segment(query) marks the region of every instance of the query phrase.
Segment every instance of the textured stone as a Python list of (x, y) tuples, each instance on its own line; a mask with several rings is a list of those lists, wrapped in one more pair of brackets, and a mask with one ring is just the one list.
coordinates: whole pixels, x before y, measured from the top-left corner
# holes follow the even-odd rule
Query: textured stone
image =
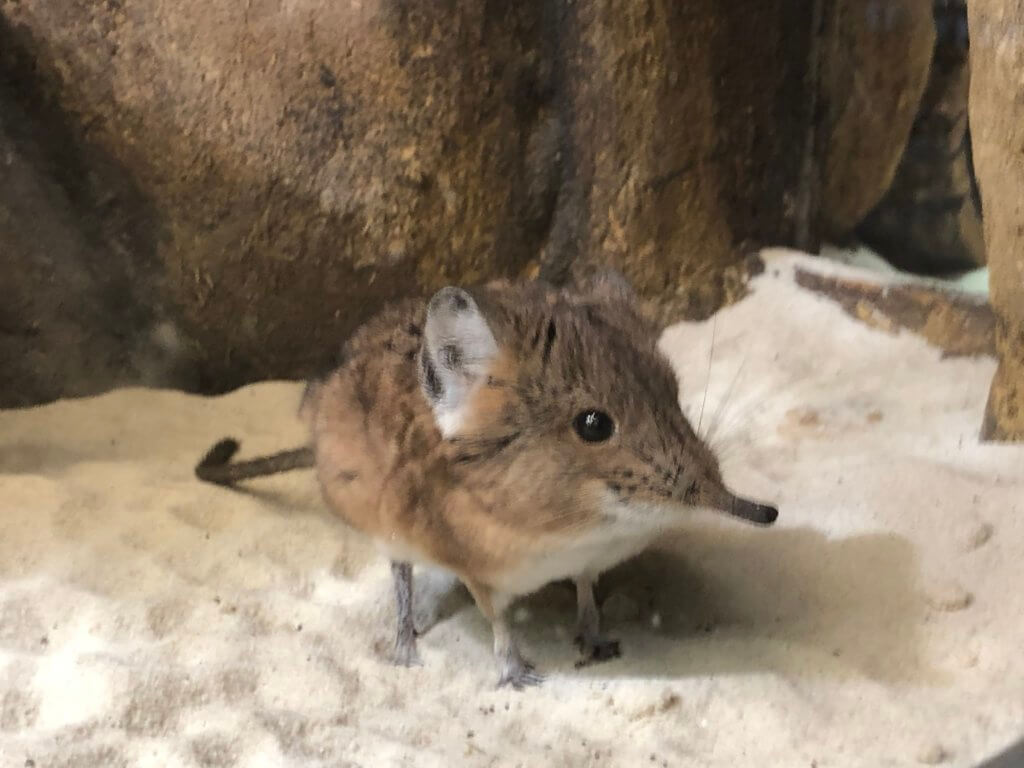
[[(54, 292), (44, 279), (18, 282), (6, 326), (29, 329), (65, 296), (76, 296), (78, 314), (35, 340), (38, 360), (22, 355), (26, 398), (35, 402), (121, 383), (168, 383), (212, 393), (264, 377), (299, 378), (331, 366), (342, 339), (387, 299), (500, 276), (540, 276), (560, 281), (585, 262), (618, 265), (667, 320), (702, 316), (742, 294), (750, 250), (764, 244), (815, 243), (818, 175), (826, 168), (826, 201), (849, 192), (857, 215), (876, 201), (894, 166), (919, 94), (919, 50), (932, 50), (915, 2), (848, 4), (820, 0), (727, 4), (710, 1), (626, 4), (602, 0), (526, 3), (293, 0), (154, 0), (146, 4), (85, 0), (6, 0), (0, 18), (2, 62), (27, 126), (60, 125), (60, 133), (34, 137), (50, 163), (36, 173), (66, 196), (68, 239), (43, 246), (64, 289)], [(18, 254), (0, 254), (4, 266), (22, 264), (49, 233), (12, 236)], [(40, 204), (19, 218), (57, 222), (61, 212)], [(828, 130), (815, 135), (816, 117), (824, 111)]]
[(67, 140), (94, 158), (101, 152), (127, 168), (156, 218), (149, 228), (167, 294), (200, 353), (206, 388), (220, 389), (264, 376), (302, 376), (330, 364), (342, 338), (387, 298), (434, 289), (447, 281), (467, 282), (522, 271), (539, 247), (551, 194), (555, 124), (546, 103), (550, 75), (541, 54), (540, 12), (526, 5), (404, 3), (252, 0), (160, 0), (143, 4), (28, 1), (3, 6), (21, 45), (33, 54), (40, 88), (74, 123)]
[(1024, 86), (1024, 42), (1020, 25), (1024, 15), (1024, 0), (972, 0), (968, 7), (971, 36), (971, 70), (970, 117), (974, 150), (974, 160), (985, 213), (984, 228), (989, 267), (991, 301), (999, 317), (997, 328), (997, 346), (1000, 362), (992, 384), (982, 431), (983, 438), (998, 440), (1024, 440), (1024, 224), (1024, 114), (1024, 102), (1019, 98)]
[(930, 76), (906, 149), (890, 189), (857, 230), (859, 237), (897, 266), (918, 273), (946, 273), (975, 268), (985, 263), (980, 203), (973, 170), (967, 104), (970, 77), (966, 7), (964, 0), (934, 0), (937, 35)]
[[(543, 255), (544, 274), (559, 277), (578, 256), (618, 267), (630, 277), (640, 293), (673, 305), (676, 316), (703, 317), (734, 293), (722, 268), (739, 265), (753, 245), (794, 241), (806, 128), (812, 117), (807, 69), (811, 35), (811, 0), (755, 4), (724, 4), (709, 0), (681, 3), (618, 3), (606, 0), (571, 3), (560, 23), (566, 32), (555, 67), (566, 94), (570, 151), (565, 159), (566, 178), (549, 243)], [(795, 18), (808, 19), (807, 24), (792, 24)]]
[(935, 37), (931, 0), (836, 0), (827, 4), (833, 11), (826, 18), (825, 53), (821, 95), (825, 120), (823, 131), (823, 179), (821, 212), (825, 234), (838, 239), (849, 234), (882, 197), (891, 184), (908, 139), (928, 79)]
[[(1000, 360), (991, 386), (982, 427), (982, 437), (989, 440), (1006, 441), (1024, 441), (1024, 323), (1015, 326), (1013, 320), (1001, 318), (997, 324), (996, 347)], [(1011, 279), (1004, 276), (1006, 270), (990, 273), (990, 279), (994, 293), (996, 280)], [(1020, 260), (1021, 250), (997, 256), (1002, 261)], [(1015, 307), (1002, 306), (998, 309), (1011, 317)], [(1010, 291), (1000, 290), (1002, 296), (1013, 295)], [(1024, 301), (1024, 295), (1020, 295), (1020, 301)]]
[(0, 295), (0, 407), (25, 406), (59, 397), (89, 395), (117, 384), (194, 387), (196, 372), (173, 319), (166, 314), (157, 287), (162, 270), (155, 258), (155, 220), (143, 195), (113, 159), (98, 151), (84, 157), (74, 139), (73, 119), (41, 97), (34, 57), (25, 46), (25, 33), (17, 33), (0, 17)]
[(903, 285), (898, 284), (888, 285), (870, 281), (821, 275), (798, 268), (794, 277), (798, 285), (826, 296), (838, 302), (849, 315), (871, 326), (890, 332), (902, 327), (919, 334), (932, 344), (940, 348), (946, 356), (996, 355), (996, 319), (990, 305), (959, 293), (915, 284)]

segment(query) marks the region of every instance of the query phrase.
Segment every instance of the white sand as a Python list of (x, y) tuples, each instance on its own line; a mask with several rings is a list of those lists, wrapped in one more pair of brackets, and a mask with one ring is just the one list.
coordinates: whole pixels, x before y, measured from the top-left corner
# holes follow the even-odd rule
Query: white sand
[[(994, 363), (987, 359), (948, 359), (911, 334), (889, 335), (858, 325), (833, 304), (792, 285), (790, 255), (775, 254), (751, 296), (707, 324), (676, 326), (664, 340), (683, 377), (686, 406), (696, 415), (709, 381), (703, 428), (715, 421), (728, 479), (742, 492), (779, 500), (781, 521), (772, 531), (706, 518), (660, 552), (623, 566), (605, 580), (612, 634), (623, 639), (623, 659), (581, 671), (574, 670), (572, 590), (558, 585), (525, 602), (519, 614), (527, 651), (550, 676), (544, 687), (520, 693), (497, 689), (488, 628), (465, 594), (433, 578), (423, 606), (445, 594), (443, 617), (421, 640), (422, 669), (395, 669), (382, 660), (392, 638), (392, 605), (387, 564), (325, 513), (309, 472), (265, 479), (238, 493), (195, 482), (191, 465), (213, 440), (233, 433), (249, 455), (290, 446), (302, 437), (294, 415), (300, 386), (272, 382), (210, 400), (175, 393), (132, 390), (0, 415), (0, 766), (534, 766), (539, 765), (818, 766), (972, 765), (1024, 733), (1024, 524), (1024, 448), (979, 446), (976, 436)], [(714, 334), (714, 361), (708, 376), (708, 345)]]

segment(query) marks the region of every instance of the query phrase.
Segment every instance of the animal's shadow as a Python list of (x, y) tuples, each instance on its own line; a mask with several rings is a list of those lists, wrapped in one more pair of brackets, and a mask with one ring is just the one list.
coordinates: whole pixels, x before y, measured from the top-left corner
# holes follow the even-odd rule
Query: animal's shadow
[(12, 442), (0, 445), (0, 474), (57, 474), (80, 462), (88, 460), (90, 456), (85, 449), (78, 451), (61, 444), (55, 437), (52, 441), (39, 440), (17, 439)]
[[(917, 556), (910, 541), (894, 534), (876, 533), (834, 538), (810, 527), (761, 529), (724, 522), (699, 525), (603, 575), (597, 591), (605, 633), (621, 641), (622, 658), (574, 670), (575, 590), (570, 582), (555, 583), (515, 604), (515, 630), (522, 639), (524, 651), (545, 671), (593, 677), (672, 677), (771, 671), (792, 676), (864, 676), (884, 682), (937, 680), (938, 672), (927, 667), (918, 637), (925, 618), (925, 603), (916, 586)], [(489, 649), (492, 629), (476, 609), (467, 591), (448, 577), (416, 569), (417, 624), (428, 634), (432, 625), (455, 618), (460, 636)], [(287, 509), (297, 515), (328, 515), (309, 484), (297, 480), (292, 488), (243, 486), (234, 489), (276, 510)]]
[[(577, 658), (572, 644), (575, 616), (575, 589), (567, 582), (554, 584), (517, 604), (528, 609), (515, 626), (529, 655), (544, 669), (598, 678), (688, 676), (772, 671), (791, 676), (845, 676), (857, 674), (881, 681), (931, 680), (938, 674), (925, 664), (918, 636), (926, 608), (915, 587), (916, 557), (909, 540), (890, 534), (867, 534), (833, 539), (811, 528), (761, 530), (719, 526), (694, 529), (657, 551), (648, 552), (603, 575), (598, 593), (607, 634), (621, 641), (622, 658), (573, 670)], [(460, 612), (464, 630), (485, 645), (490, 645), (490, 628), (475, 610), (464, 610), (469, 596), (461, 588), (444, 596), (447, 613)]]

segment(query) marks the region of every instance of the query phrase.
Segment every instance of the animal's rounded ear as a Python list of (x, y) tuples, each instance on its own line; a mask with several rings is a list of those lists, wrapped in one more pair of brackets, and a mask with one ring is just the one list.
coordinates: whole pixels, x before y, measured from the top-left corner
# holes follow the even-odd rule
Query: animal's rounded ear
[(489, 362), (497, 350), (496, 342), (488, 324), (472, 296), (461, 288), (450, 286), (441, 289), (432, 297), (428, 305), (424, 334), (425, 347), (436, 361), (446, 364), (449, 369), (473, 368), (476, 364)]
[(422, 391), (430, 403), (445, 435), (454, 430), (450, 426), (458, 422), (458, 413), (478, 380), (485, 376), (490, 365), (499, 350), (492, 331), (472, 296), (464, 290), (454, 287), (446, 287), (437, 292), (431, 299), (428, 305), (420, 358), (420, 380)]
[(600, 301), (611, 303), (633, 303), (636, 299), (636, 295), (630, 283), (623, 273), (613, 268), (607, 267), (593, 267), (574, 279), (576, 292), (586, 297)]

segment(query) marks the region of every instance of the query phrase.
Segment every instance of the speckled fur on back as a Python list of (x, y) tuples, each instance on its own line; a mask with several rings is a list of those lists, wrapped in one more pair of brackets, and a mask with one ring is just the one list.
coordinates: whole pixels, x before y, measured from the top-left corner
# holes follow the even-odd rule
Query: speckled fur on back
[[(342, 367), (308, 389), (304, 399), (317, 475), (327, 504), (346, 522), (373, 537), (395, 563), (427, 562), (445, 567), (460, 577), (495, 624), (496, 651), (501, 634), (507, 674), (525, 674), (500, 618), (509, 599), (566, 576), (588, 585), (605, 569), (642, 550), (660, 533), (684, 521), (688, 509), (708, 506), (761, 522), (773, 522), (774, 510), (734, 496), (723, 486), (716, 459), (691, 428), (679, 406), (676, 376), (657, 347), (657, 331), (635, 308), (627, 286), (615, 276), (603, 274), (574, 290), (557, 290), (543, 284), (497, 282), (469, 292), (449, 287), (428, 300), (399, 302), (385, 310), (357, 332), (344, 347)], [(606, 414), (613, 426), (597, 439), (584, 439), (578, 428), (579, 416), (588, 413)], [(412, 579), (396, 570), (396, 584)]]
[[(634, 309), (627, 292), (601, 282), (584, 292), (561, 292), (540, 284), (495, 283), (471, 292), (476, 308), (450, 307), (452, 314), (479, 311), (497, 347), (470, 385), (453, 432), (444, 437), (430, 403), (444, 399), (445, 380), (454, 381), (466, 365), (467, 352), (454, 337), (434, 348), (423, 338), (428, 322), (428, 302), (404, 302), (382, 313), (353, 337), (344, 350), (345, 364), (321, 388), (313, 441), (325, 494), (334, 509), (353, 525), (382, 539), (407, 558), (431, 560), (489, 583), (501, 570), (540, 551), (559, 549), (562, 540), (583, 529), (623, 522), (644, 535), (656, 535), (692, 506), (724, 507), (731, 498), (722, 485), (716, 459), (695, 434), (679, 408), (676, 376), (656, 346), (657, 332)], [(611, 439), (599, 444), (584, 443), (572, 429), (575, 416), (589, 408), (607, 412), (617, 425)]]

